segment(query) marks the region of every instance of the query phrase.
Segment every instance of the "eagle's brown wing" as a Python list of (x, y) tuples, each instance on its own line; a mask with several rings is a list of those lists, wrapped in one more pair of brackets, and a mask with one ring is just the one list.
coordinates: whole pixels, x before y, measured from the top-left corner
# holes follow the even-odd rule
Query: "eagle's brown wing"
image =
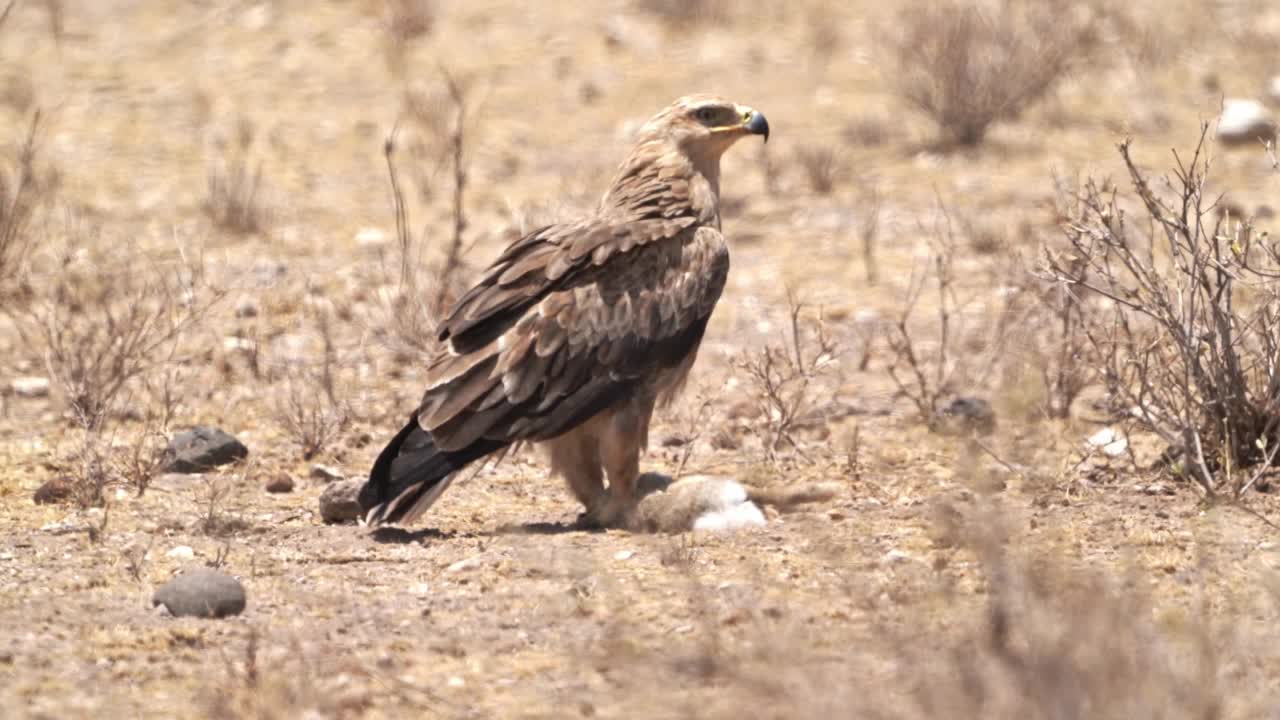
[(454, 453), (482, 440), (486, 444), (548, 439), (571, 429), (636, 389), (638, 384), (678, 365), (696, 350), (727, 274), (728, 260), (718, 229), (697, 225), (687, 216), (613, 224), (605, 220), (544, 228), (514, 243), (459, 302), (438, 329), (443, 348), (428, 369), (428, 386), (417, 419), (441, 450)]

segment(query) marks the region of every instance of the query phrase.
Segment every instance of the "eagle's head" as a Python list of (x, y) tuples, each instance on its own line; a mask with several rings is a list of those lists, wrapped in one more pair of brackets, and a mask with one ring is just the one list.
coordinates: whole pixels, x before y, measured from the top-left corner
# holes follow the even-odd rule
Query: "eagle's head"
[(765, 116), (757, 110), (712, 95), (690, 95), (679, 99), (649, 120), (638, 133), (638, 145), (657, 140), (675, 143), (685, 154), (716, 160), (737, 140), (748, 135), (762, 135), (767, 143), (769, 126)]

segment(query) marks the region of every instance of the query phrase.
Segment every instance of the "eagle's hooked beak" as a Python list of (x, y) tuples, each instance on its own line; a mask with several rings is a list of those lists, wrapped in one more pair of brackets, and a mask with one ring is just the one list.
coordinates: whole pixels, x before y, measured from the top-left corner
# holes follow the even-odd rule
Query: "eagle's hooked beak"
[(765, 143), (767, 143), (770, 131), (769, 125), (767, 120), (763, 114), (756, 110), (744, 109), (744, 121), (743, 126), (749, 133), (754, 134), (762, 135)]

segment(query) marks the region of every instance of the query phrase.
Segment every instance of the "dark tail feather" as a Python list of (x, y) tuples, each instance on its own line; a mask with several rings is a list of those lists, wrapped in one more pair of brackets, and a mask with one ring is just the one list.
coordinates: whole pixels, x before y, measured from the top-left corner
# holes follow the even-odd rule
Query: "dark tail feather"
[(504, 447), (507, 443), (482, 438), (462, 450), (449, 452), (438, 450), (429, 434), (421, 428), (415, 415), (384, 448), (373, 465), (369, 478), (357, 496), (367, 524), (410, 523), (428, 509), (450, 484), (455, 474), (472, 462)]

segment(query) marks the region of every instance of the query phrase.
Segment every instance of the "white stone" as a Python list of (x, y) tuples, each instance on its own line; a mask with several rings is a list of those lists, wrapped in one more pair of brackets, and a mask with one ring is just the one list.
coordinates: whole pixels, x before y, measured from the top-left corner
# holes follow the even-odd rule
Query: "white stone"
[(882, 563), (887, 565), (892, 564), (900, 564), (908, 561), (912, 558), (907, 553), (898, 549), (890, 549), (882, 558)]
[(1117, 433), (1111, 428), (1105, 428), (1095, 433), (1088, 438), (1087, 442), (1090, 446), (1097, 447), (1102, 447), (1110, 444), (1116, 441), (1117, 437)]
[(1274, 139), (1276, 132), (1276, 124), (1270, 113), (1262, 103), (1251, 99), (1228, 99), (1223, 102), (1223, 109), (1217, 124), (1217, 137), (1220, 142), (1229, 145), (1257, 144), (1262, 141)]
[(447, 572), (452, 573), (456, 573), (475, 569), (481, 566), (481, 560), (477, 557), (473, 557), (454, 562), (447, 567)]
[(379, 247), (385, 245), (388, 241), (387, 233), (378, 228), (369, 227), (367, 228), (362, 228), (355, 234), (355, 244), (365, 247)]
[(633, 550), (624, 550), (618, 552), (613, 555), (615, 560), (623, 561), (628, 560), (636, 554)]
[(190, 546), (178, 545), (166, 552), (166, 557), (178, 560), (192, 560), (195, 556), (195, 552)]
[(230, 336), (223, 338), (223, 347), (225, 352), (252, 352), (255, 347), (255, 343), (252, 339)]
[(30, 376), (14, 378), (10, 383), (10, 387), (14, 395), (25, 398), (38, 398), (47, 397), (50, 392), (50, 382), (47, 378)]
[(1094, 448), (1099, 448), (1106, 455), (1110, 457), (1118, 457), (1124, 454), (1128, 448), (1128, 442), (1125, 436), (1111, 428), (1105, 428), (1095, 433), (1087, 439), (1087, 444)]

